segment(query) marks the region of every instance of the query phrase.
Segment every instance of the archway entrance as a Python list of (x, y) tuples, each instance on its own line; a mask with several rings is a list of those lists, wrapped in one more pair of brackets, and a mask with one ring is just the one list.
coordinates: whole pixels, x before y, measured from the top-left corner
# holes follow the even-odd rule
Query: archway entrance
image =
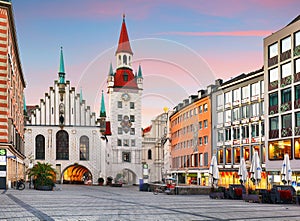
[(75, 164), (66, 168), (62, 174), (63, 183), (66, 184), (92, 184), (92, 173), (85, 167), (81, 165)]
[(117, 174), (116, 179), (120, 181), (125, 184), (131, 185), (136, 184), (137, 175), (136, 177), (136, 175), (132, 170), (128, 169), (123, 169), (122, 172)]

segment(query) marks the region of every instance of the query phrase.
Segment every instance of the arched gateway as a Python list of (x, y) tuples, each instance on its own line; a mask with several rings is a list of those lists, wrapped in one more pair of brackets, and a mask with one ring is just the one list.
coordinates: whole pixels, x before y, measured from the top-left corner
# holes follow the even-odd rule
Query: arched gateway
[(61, 179), (63, 184), (92, 184), (92, 174), (90, 171), (90, 170), (83, 166), (78, 164), (74, 164), (69, 166), (63, 171)]

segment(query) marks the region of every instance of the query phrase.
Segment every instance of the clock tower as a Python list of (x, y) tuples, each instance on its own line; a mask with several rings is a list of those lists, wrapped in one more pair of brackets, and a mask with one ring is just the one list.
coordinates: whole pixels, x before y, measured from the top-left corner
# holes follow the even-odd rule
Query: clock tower
[(123, 20), (117, 49), (115, 54), (116, 58), (116, 68), (114, 72), (113, 68), (111, 63), (110, 66), (107, 80), (109, 104), (109, 117), (111, 124), (112, 135), (111, 138), (111, 150), (110, 164), (113, 177), (120, 177), (130, 184), (137, 184), (138, 180), (142, 178), (142, 169), (141, 158), (142, 150), (141, 101), (143, 86), (143, 80), (141, 66), (139, 66), (138, 74), (134, 75), (132, 66), (133, 54), (130, 43), (125, 21), (125, 15), (123, 15)]

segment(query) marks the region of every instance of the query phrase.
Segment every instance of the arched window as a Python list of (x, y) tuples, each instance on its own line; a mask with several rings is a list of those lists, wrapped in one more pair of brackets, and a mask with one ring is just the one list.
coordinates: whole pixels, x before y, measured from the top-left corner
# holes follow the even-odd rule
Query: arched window
[(129, 62), (128, 62), (131, 67), (131, 56), (129, 56)]
[(152, 152), (150, 148), (148, 151), (148, 160), (151, 160), (152, 158)]
[(63, 130), (61, 130), (57, 132), (56, 137), (56, 159), (59, 160), (68, 160), (69, 158), (69, 136), (67, 132)]
[(86, 136), (81, 136), (80, 139), (80, 160), (89, 160), (89, 138)]
[(37, 135), (35, 139), (35, 158), (38, 160), (45, 160), (45, 138), (44, 136), (40, 134), (41, 135)]
[(121, 65), (121, 55), (119, 55), (118, 60), (118, 65)]
[(127, 56), (125, 55), (123, 55), (123, 64), (126, 65), (127, 65)]

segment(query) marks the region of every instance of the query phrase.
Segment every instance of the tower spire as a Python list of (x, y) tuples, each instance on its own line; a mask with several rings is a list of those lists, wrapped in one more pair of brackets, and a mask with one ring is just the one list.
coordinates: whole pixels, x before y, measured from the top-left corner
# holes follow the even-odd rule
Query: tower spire
[(104, 98), (104, 94), (102, 89), (101, 107), (100, 112), (100, 118), (103, 117), (105, 118), (106, 116), (106, 112)]
[(114, 76), (112, 64), (111, 62), (110, 65), (109, 74), (108, 75), (110, 76)]
[(83, 100), (82, 87), (80, 87), (80, 102), (81, 104)]
[(125, 20), (125, 14), (123, 14), (123, 20), (120, 35), (119, 39), (118, 46), (116, 53), (116, 54), (121, 52), (130, 53), (132, 56), (133, 54), (130, 44), (127, 30)]
[(63, 51), (63, 47), (61, 47), (60, 54), (60, 59), (59, 74), (59, 83), (64, 84), (65, 82), (65, 70), (64, 66)]
[(137, 77), (139, 78), (143, 78), (142, 75), (142, 71), (140, 63), (139, 65), (138, 73)]

